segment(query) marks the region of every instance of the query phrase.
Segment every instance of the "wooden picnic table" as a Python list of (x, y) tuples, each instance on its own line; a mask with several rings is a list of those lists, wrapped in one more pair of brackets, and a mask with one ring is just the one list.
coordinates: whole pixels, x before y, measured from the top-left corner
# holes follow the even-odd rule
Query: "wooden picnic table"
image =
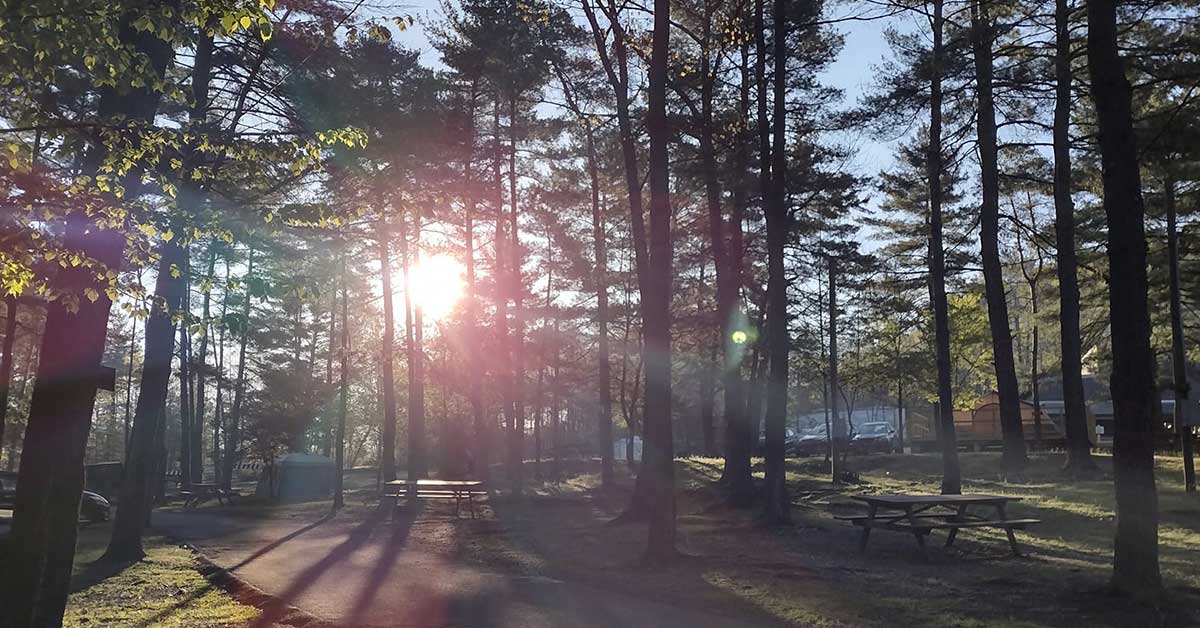
[(232, 501), (233, 493), (228, 493), (222, 490), (219, 484), (211, 483), (192, 483), (190, 490), (181, 491), (180, 494), (184, 499), (184, 508), (194, 508), (204, 501), (214, 496), (223, 507), (226, 503), (226, 500)]
[(406, 479), (389, 481), (384, 483), (383, 498), (393, 500), (393, 507), (397, 506), (401, 497), (421, 499), (426, 498), (446, 498), (455, 500), (455, 517), (459, 516), (461, 502), (466, 500), (472, 520), (475, 516), (473, 504), (473, 495), (484, 494), (482, 481), (470, 480), (420, 479), (416, 480)]
[[(1005, 530), (1013, 554), (1020, 557), (1020, 550), (1013, 531), (1041, 522), (1036, 519), (1009, 519), (1007, 515), (1007, 503), (1021, 498), (983, 494), (951, 495), (924, 495), (884, 494), (879, 495), (860, 495), (851, 497), (868, 505), (868, 514), (837, 518), (849, 521), (863, 528), (860, 544), (860, 552), (865, 550), (872, 529), (883, 529), (913, 534), (923, 551), (925, 547), (925, 538), (935, 530), (949, 530), (945, 547), (952, 545), (960, 528), (999, 528)], [(984, 513), (977, 512), (979, 508), (985, 509)]]

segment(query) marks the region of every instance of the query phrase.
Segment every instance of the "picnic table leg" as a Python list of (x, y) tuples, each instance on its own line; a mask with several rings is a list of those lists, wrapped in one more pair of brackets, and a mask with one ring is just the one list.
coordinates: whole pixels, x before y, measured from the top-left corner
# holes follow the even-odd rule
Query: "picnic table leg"
[[(958, 528), (951, 528), (948, 534), (948, 537), (944, 546), (947, 548), (951, 547), (957, 535)], [(963, 519), (966, 513), (968, 506), (966, 503), (957, 507), (956, 512), (956, 519)]]
[[(1014, 528), (1005, 526), (1005, 530), (1012, 552), (1015, 557), (1020, 557), (1021, 555), (1020, 549), (1015, 537)], [(997, 504), (996, 509), (1000, 519), (1007, 522), (1006, 505), (1003, 501)]]
[(864, 522), (863, 531), (861, 536), (859, 545), (860, 553), (865, 551), (869, 538), (871, 530), (871, 525), (874, 521), (877, 510), (877, 505), (871, 504), (869, 507), (868, 517)]
[(467, 494), (467, 498), (470, 515), (472, 520), (476, 517), (473, 505), (473, 494), (469, 492)]
[(454, 491), (455, 505), (455, 515), (456, 519), (459, 518), (461, 496), (461, 492), (457, 490)]

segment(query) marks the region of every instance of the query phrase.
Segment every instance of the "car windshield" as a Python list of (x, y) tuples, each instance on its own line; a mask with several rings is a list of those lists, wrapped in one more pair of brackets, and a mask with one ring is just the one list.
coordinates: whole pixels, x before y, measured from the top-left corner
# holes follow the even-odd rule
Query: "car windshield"
[(811, 436), (824, 437), (826, 434), (826, 429), (824, 425), (819, 425), (808, 428), (802, 433), (807, 436)]
[(890, 425), (883, 423), (872, 423), (863, 425), (860, 431), (863, 434), (874, 435), (887, 433), (890, 429)]

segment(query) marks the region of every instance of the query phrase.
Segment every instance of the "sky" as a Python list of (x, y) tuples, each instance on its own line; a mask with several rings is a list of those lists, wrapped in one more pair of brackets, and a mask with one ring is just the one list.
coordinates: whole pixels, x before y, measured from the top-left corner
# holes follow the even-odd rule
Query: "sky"
[[(845, 35), (845, 45), (837, 60), (822, 76), (825, 83), (842, 89), (845, 94), (845, 106), (852, 106), (870, 86), (875, 74), (874, 68), (887, 59), (889, 54), (882, 32), (889, 25), (905, 26), (897, 22), (903, 18), (843, 21), (831, 26)], [(387, 0), (368, 0), (359, 10), (358, 17), (409, 15), (415, 19), (415, 25), (403, 32), (394, 33), (396, 41), (406, 47), (421, 52), (421, 62), (431, 67), (441, 67), (439, 55), (430, 44), (428, 32), (429, 24), (440, 19), (441, 10), (439, 0), (411, 0), (403, 4), (387, 4)], [(874, 175), (891, 165), (891, 143), (876, 141), (864, 133), (851, 132), (842, 139), (858, 148), (858, 154), (852, 166), (859, 175)], [(859, 10), (845, 2), (831, 4), (828, 15), (831, 20), (855, 15)], [(875, 14), (879, 10), (865, 9)]]

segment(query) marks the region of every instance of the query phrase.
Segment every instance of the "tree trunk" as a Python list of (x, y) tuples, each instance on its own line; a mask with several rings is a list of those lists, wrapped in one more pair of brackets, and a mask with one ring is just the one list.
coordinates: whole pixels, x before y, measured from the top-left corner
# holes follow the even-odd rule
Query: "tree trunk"
[(340, 338), (339, 359), (340, 368), (338, 414), (335, 441), (335, 468), (334, 491), (332, 508), (335, 512), (344, 506), (345, 435), (348, 402), (350, 337), (348, 322), (348, 288), (346, 255), (343, 242), (340, 254), (341, 309), (342, 321), (342, 330)]
[(389, 249), (390, 231), (387, 224), (386, 214), (381, 211), (378, 227), (378, 248), (381, 266), (384, 314), (382, 381), (384, 412), (381, 441), (381, 473), (384, 482), (396, 480), (395, 446), (397, 422), (394, 374), (394, 328), (393, 295)]
[(1142, 596), (1158, 596), (1162, 589), (1158, 557), (1158, 511), (1154, 472), (1153, 428), (1157, 416), (1153, 381), (1154, 357), (1150, 343), (1151, 327), (1148, 307), (1144, 208), (1131, 106), (1131, 91), (1118, 46), (1115, 0), (1091, 0), (1088, 4), (1088, 58), (1102, 164), (1103, 200), (1107, 222), (1111, 329), (1121, 331), (1111, 336), (1113, 369), (1110, 385), (1114, 403), (1115, 431), (1113, 453), (1116, 494), (1117, 531), (1115, 535), (1113, 585), (1117, 590)]
[(671, 292), (671, 272), (673, 252), (669, 190), (669, 160), (668, 144), (670, 136), (666, 113), (670, 19), (670, 0), (655, 0), (651, 51), (646, 128), (650, 138), (649, 167), (650, 205), (649, 220), (650, 224), (647, 277), (642, 306), (646, 386), (645, 399), (642, 477), (647, 481), (649, 500), (649, 531), (645, 559), (650, 564), (668, 563), (675, 555), (676, 514), (672, 423), (670, 310)]
[(246, 349), (248, 341), (252, 298), (249, 279), (253, 277), (254, 267), (254, 248), (249, 248), (248, 253), (246, 279), (242, 282), (246, 292), (242, 306), (238, 366), (235, 384), (232, 417), (226, 431), (225, 456), (225, 471), (222, 475), (222, 485), (224, 490), (230, 490), (235, 468), (241, 457), (241, 424), (246, 378)]
[[(614, 483), (613, 460), (613, 439), (610, 348), (609, 343), (609, 287), (607, 249), (607, 233), (600, 201), (599, 165), (594, 138), (594, 131), (590, 122), (585, 122), (587, 149), (587, 164), (591, 193), (592, 223), (595, 265), (594, 274), (595, 290), (597, 297), (597, 310), (598, 408), (597, 437), (601, 460), (601, 485), (610, 489)], [(558, 456), (557, 448), (561, 445), (556, 439), (556, 461)], [(555, 377), (557, 383), (557, 367)]]
[(944, 170), (942, 148), (942, 75), (945, 51), (943, 44), (944, 19), (943, 14), (944, 0), (933, 0), (932, 29), (933, 33), (931, 80), (929, 141), (927, 149), (927, 176), (929, 188), (930, 229), (929, 250), (930, 289), (934, 312), (938, 401), (938, 432), (943, 464), (942, 494), (961, 494), (961, 479), (953, 414), (952, 383), (948, 306), (945, 287), (945, 268), (943, 239), (942, 198), (943, 189), (941, 178)]
[(18, 298), (10, 295), (5, 298), (6, 312), (5, 333), (0, 358), (0, 449), (2, 449), (5, 441), (9, 395), (11, 386), (14, 358), (14, 350), (17, 326)]
[(1060, 302), (1060, 331), (1065, 433), (1067, 440), (1067, 461), (1065, 470), (1069, 476), (1092, 475), (1098, 470), (1091, 456), (1091, 435), (1089, 431), (1082, 382), (1082, 361), (1079, 295), (1075, 238), (1074, 208), (1072, 194), (1070, 122), (1072, 91), (1070, 16), (1072, 9), (1069, 0), (1056, 0), (1055, 105), (1053, 133), (1055, 229)]
[(830, 444), (829, 455), (831, 462), (832, 479), (835, 484), (840, 484), (844, 476), (843, 464), (845, 451), (848, 445), (848, 436), (846, 432), (846, 424), (838, 417), (838, 389), (839, 385), (838, 364), (839, 357), (837, 343), (838, 318), (836, 268), (836, 261), (831, 256), (828, 260), (828, 341), (829, 351), (828, 370), (829, 386), (827, 396), (829, 410), (827, 418), (827, 435)]
[(189, 283), (190, 271), (188, 262), (189, 254), (186, 245), (181, 248), (179, 260), (175, 267), (181, 270), (182, 276), (180, 280), (182, 285), (180, 310), (181, 316), (178, 328), (179, 340), (178, 348), (179, 368), (180, 402), (180, 489), (189, 492), (195, 479), (192, 467), (194, 459), (193, 452), (194, 445), (193, 440), (193, 391), (190, 364), (190, 333), (189, 328), (190, 306), (190, 287)]
[[(156, 280), (154, 303), (146, 324), (143, 370), (124, 477), (119, 493), (118, 507), (105, 557), (114, 562), (139, 561), (144, 555), (142, 540), (145, 512), (150, 508), (154, 470), (159, 457), (156, 446), (160, 418), (167, 398), (174, 349), (175, 317), (179, 313), (186, 281), (172, 275), (172, 269), (181, 267), (186, 251), (176, 238), (163, 244)], [(186, 328), (186, 322), (180, 322), (181, 329)]]
[(510, 350), (507, 291), (505, 284), (510, 275), (506, 270), (504, 253), (507, 244), (506, 223), (503, 208), (503, 181), (501, 171), (501, 154), (499, 98), (493, 104), (493, 183), (495, 220), (493, 277), (495, 284), (495, 317), (499, 378), (503, 397), (502, 406), (504, 425), (504, 440), (506, 451), (506, 472), (509, 480), (515, 485), (520, 462), (516, 457), (512, 435), (516, 430), (515, 412), (513, 392), (513, 376)]
[(1023, 435), (1019, 393), (999, 246), (999, 184), (998, 155), (993, 88), (993, 25), (988, 12), (987, 0), (975, 0), (971, 6), (972, 20), (971, 31), (976, 73), (977, 114), (976, 118), (981, 171), (982, 199), (980, 210), (980, 242), (989, 324), (992, 339), (993, 359), (998, 391), (1001, 428), (1003, 436), (1003, 462), (1006, 475), (1019, 477), (1027, 462), (1026, 449)]
[(1181, 296), (1176, 203), (1176, 185), (1171, 166), (1167, 166), (1168, 174), (1164, 187), (1167, 216), (1169, 270), (1170, 312), (1172, 335), (1172, 358), (1175, 399), (1174, 410), (1174, 423), (1176, 434), (1180, 437), (1183, 452), (1185, 491), (1191, 493), (1196, 491), (1196, 484), (1192, 445), (1192, 434), (1186, 411), (1187, 406), (1190, 402), (1190, 386), (1187, 378)]
[(206, 369), (210, 327), (211, 285), (215, 270), (216, 253), (215, 244), (210, 246), (210, 250), (205, 279), (202, 284), (203, 291), (200, 348), (199, 353), (195, 361), (195, 410), (193, 418), (193, 433), (192, 440), (195, 444), (192, 466), (196, 481), (203, 481), (203, 438), (206, 410)]
[(522, 267), (523, 257), (519, 238), (517, 177), (516, 168), (517, 98), (515, 92), (509, 94), (509, 187), (511, 243), (510, 255), (511, 291), (513, 302), (513, 317), (511, 333), (509, 337), (512, 346), (510, 352), (513, 369), (512, 383), (514, 418), (510, 433), (513, 458), (515, 462), (512, 492), (516, 497), (523, 493), (523, 473), (525, 417), (524, 406), (525, 389), (524, 342), (524, 325)]
[(785, 275), (785, 251), (790, 219), (787, 203), (786, 107), (787, 87), (787, 35), (786, 0), (775, 0), (773, 8), (774, 36), (774, 87), (773, 144), (770, 200), (766, 211), (768, 264), (768, 339), (770, 355), (765, 430), (765, 498), (764, 515), (769, 524), (790, 524), (790, 500), (786, 486), (785, 451), (789, 349), (790, 345), (787, 321), (787, 295), (788, 281)]
[[(481, 339), (479, 328), (479, 307), (476, 280), (474, 223), (476, 208), (476, 185), (473, 165), (476, 137), (476, 103), (478, 98), (477, 83), (473, 81), (470, 88), (468, 118), (467, 156), (463, 164), (465, 184), (464, 212), (465, 268), (467, 295), (467, 337), (473, 346), (479, 346)], [(471, 408), (474, 433), (474, 445), (468, 457), (469, 470), (473, 477), (485, 480), (488, 476), (491, 451), (490, 442), (490, 431), (485, 421), (482, 386), (484, 367), (484, 360), (471, 360), (469, 367), (469, 401)]]
[[(409, 382), (408, 411), (409, 449), (408, 464), (408, 479), (412, 480), (425, 478), (427, 474), (427, 445), (424, 410), (424, 398), (423, 349), (421, 345), (421, 331), (422, 321), (420, 305), (413, 300), (410, 277), (410, 260), (420, 263), (416, 252), (411, 254), (408, 239), (407, 224), (401, 216), (399, 237), (403, 279), (405, 284), (406, 348)], [(420, 225), (418, 216), (416, 227), (417, 239), (412, 248), (419, 252), (419, 239)]]

